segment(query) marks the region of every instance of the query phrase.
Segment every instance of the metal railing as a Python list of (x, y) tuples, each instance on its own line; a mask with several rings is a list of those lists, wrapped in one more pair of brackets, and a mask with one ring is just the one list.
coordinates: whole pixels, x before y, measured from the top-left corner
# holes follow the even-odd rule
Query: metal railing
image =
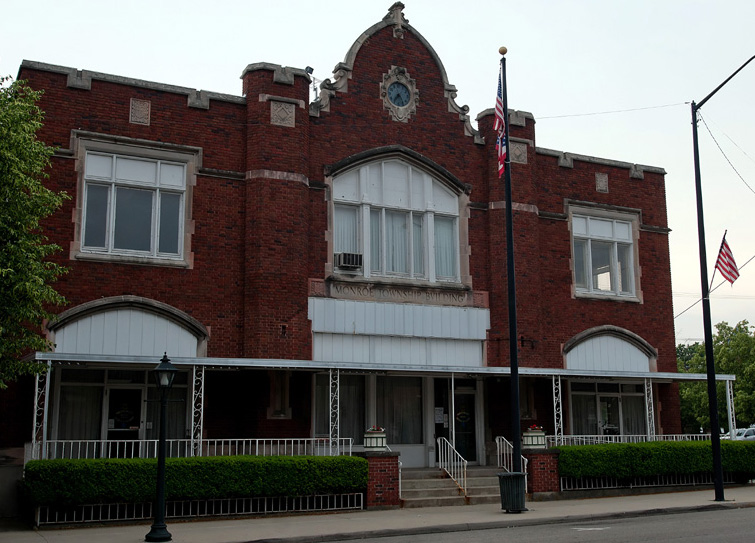
[(546, 444), (548, 448), (564, 445), (586, 445), (616, 443), (637, 443), (655, 441), (702, 441), (711, 439), (711, 434), (667, 434), (650, 436), (644, 435), (566, 435), (558, 436), (552, 435), (546, 436)]
[(468, 462), (460, 455), (445, 437), (437, 438), (438, 456), (438, 467), (449, 475), (450, 478), (454, 480), (465, 497), (467, 494), (467, 468)]
[[(497, 464), (499, 468), (501, 468), (507, 472), (512, 472), (513, 468), (513, 444), (504, 437), (502, 436), (497, 436), (495, 440), (496, 444), (497, 458)], [(528, 460), (523, 456), (521, 457), (522, 467), (522, 471), (526, 474), (528, 470), (527, 468)]]
[[(263, 439), (203, 439), (195, 453), (191, 439), (172, 439), (166, 441), (166, 456), (170, 457), (251, 455), (258, 456), (297, 456), (301, 455), (330, 456), (330, 438), (267, 438)], [(36, 459), (126, 458), (157, 458), (158, 440), (49, 440), (42, 443), (40, 442), (26, 448), (26, 461)], [(352, 438), (340, 438), (337, 449), (343, 455), (352, 456)]]
[[(307, 513), (327, 511), (360, 510), (364, 508), (362, 492), (330, 495), (315, 495), (296, 497), (265, 497), (175, 501), (167, 501), (166, 506), (166, 518), (171, 519), (214, 517), (302, 512)], [(35, 509), (34, 526), (119, 522), (149, 519), (153, 517), (152, 503), (112, 503), (61, 507), (49, 506), (42, 506)]]

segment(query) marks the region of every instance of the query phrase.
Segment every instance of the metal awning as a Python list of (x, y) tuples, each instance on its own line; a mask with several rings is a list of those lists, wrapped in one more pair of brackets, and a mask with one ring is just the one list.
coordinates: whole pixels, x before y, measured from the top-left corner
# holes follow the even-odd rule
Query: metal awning
[[(202, 366), (207, 368), (250, 369), (327, 370), (335, 369), (351, 372), (398, 374), (489, 376), (503, 376), (510, 375), (511, 371), (509, 367), (488, 366), (475, 367), (463, 366), (440, 366), (323, 361), (275, 359), (196, 357), (171, 357), (171, 362), (178, 366)], [(589, 370), (574, 370), (564, 369), (519, 367), (519, 376), (534, 377), (550, 377), (617, 380), (651, 379), (655, 382), (706, 381), (708, 375), (693, 373)], [(132, 356), (66, 353), (36, 352), (26, 358), (30, 360), (64, 363), (97, 364), (120, 364), (154, 366), (159, 360), (153, 356)], [(718, 374), (715, 379), (719, 381), (735, 381), (735, 375), (727, 374)]]

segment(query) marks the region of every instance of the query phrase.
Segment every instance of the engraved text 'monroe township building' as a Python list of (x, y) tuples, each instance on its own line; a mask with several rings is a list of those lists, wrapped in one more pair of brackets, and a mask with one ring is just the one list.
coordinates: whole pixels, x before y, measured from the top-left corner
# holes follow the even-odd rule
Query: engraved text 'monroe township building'
[(432, 46), (405, 20), (400, 2), (355, 41), (313, 102), (309, 99), (311, 80), (306, 70), (258, 62), (243, 69), (241, 97), (26, 61), (18, 76), (45, 93), (40, 104), (47, 116), (39, 137), (57, 148), (48, 185), (73, 196), (47, 223), (47, 235), (65, 249), (58, 259), (71, 269), (56, 286), (71, 302), (46, 329), (55, 351), (33, 355), (52, 369), (31, 386), (39, 409), (6, 424), (18, 428), (6, 436), (23, 435), (31, 457), (59, 456), (76, 444), (156, 440), (156, 391), (149, 373), (165, 352), (180, 370), (169, 409), (169, 437), (186, 443), (186, 454), (200, 454), (204, 441), (251, 438), (351, 438), (354, 450), (361, 448), (366, 427), (381, 426), (405, 467), (435, 466), (437, 438), (446, 437), (470, 463), (490, 464), (497, 435), (511, 438), (509, 395), (509, 344), (514, 340), (519, 348), (522, 429), (538, 424), (551, 436), (649, 436), (680, 433), (664, 169), (538, 148), (533, 114), (509, 111), (519, 337), (508, 337), (504, 188), (497, 175), (493, 109), (480, 113), (475, 130)]

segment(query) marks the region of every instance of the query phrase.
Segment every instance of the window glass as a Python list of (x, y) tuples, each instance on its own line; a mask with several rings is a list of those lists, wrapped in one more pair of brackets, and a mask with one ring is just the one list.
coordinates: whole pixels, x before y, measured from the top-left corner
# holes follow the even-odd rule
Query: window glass
[(181, 194), (169, 193), (162, 192), (160, 200), (160, 214), (159, 253), (179, 254), (179, 223), (181, 199)]
[(613, 238), (613, 221), (608, 220), (596, 219), (590, 219), (589, 224), (589, 232), (591, 236), (609, 238)]
[(88, 154), (86, 162), (85, 171), (87, 177), (97, 177), (105, 179), (110, 179), (112, 175), (112, 167), (113, 157), (104, 155), (94, 154)]
[(407, 220), (408, 214), (406, 213), (391, 211), (386, 211), (385, 215), (386, 225), (386, 271), (396, 273), (407, 274), (409, 270), (408, 267), (408, 257)]
[(441, 277), (454, 277), (456, 274), (456, 269), (457, 265), (456, 260), (455, 237), (454, 218), (436, 216), (434, 221), (435, 233), (435, 256), (436, 274)]
[(611, 255), (612, 245), (611, 243), (592, 241), (591, 246), (592, 268), (593, 288), (604, 291), (613, 291), (611, 268)]
[(86, 200), (84, 227), (84, 244), (91, 247), (106, 248), (108, 200), (109, 192), (109, 187), (101, 185), (89, 184), (86, 190)]
[(359, 253), (357, 242), (357, 208), (350, 206), (335, 206), (335, 233), (334, 248), (336, 253)]
[(132, 181), (154, 185), (156, 180), (157, 172), (157, 161), (142, 160), (129, 158), (118, 157), (116, 161), (116, 180)]
[[(343, 273), (356, 273), (373, 276), (398, 276), (430, 281), (459, 282), (459, 228), (458, 224), (459, 194), (425, 172), (401, 160), (392, 159), (372, 163), (336, 176), (333, 182), (334, 230), (334, 253), (345, 252), (344, 247), (356, 247), (355, 252), (362, 254), (363, 262), (361, 269), (338, 270)], [(346, 219), (338, 219), (339, 210), (342, 206), (357, 209), (357, 220), (349, 219), (356, 227), (348, 229), (355, 236), (346, 242), (344, 233)], [(360, 223), (369, 215), (368, 225)]]
[(574, 244), (574, 263), (575, 283), (578, 288), (588, 288), (587, 271), (587, 241), (585, 240), (575, 239)]
[(619, 291), (623, 293), (630, 294), (632, 290), (631, 285), (632, 284), (631, 277), (632, 273), (631, 262), (631, 246), (624, 244), (617, 244), (617, 254), (619, 271), (618, 276), (619, 283), (618, 286)]
[(583, 392), (595, 392), (596, 388), (595, 383), (577, 382), (571, 382), (571, 390), (574, 392), (578, 391)]
[(421, 378), (417, 377), (394, 377), (378, 376), (376, 392), (377, 400), (377, 425), (386, 429), (387, 444), (422, 444), (422, 401)]
[(422, 215), (416, 213), (412, 215), (413, 229), (413, 271), (415, 275), (424, 275), (424, 249), (423, 242), (424, 238), (423, 231), (423, 220)]
[(382, 269), (382, 238), (381, 215), (381, 211), (373, 208), (370, 212), (370, 260), (371, 264), (370, 268), (372, 272), (380, 272)]
[(167, 258), (175, 259), (182, 256), (184, 240), (183, 231), (187, 164), (107, 153), (88, 151), (85, 158), (84, 195), (81, 247), (84, 252)]
[(628, 221), (572, 215), (573, 257), (574, 280), (577, 293), (592, 293), (617, 296), (633, 296), (636, 290), (634, 272), (634, 249), (632, 243), (632, 223)]
[(118, 249), (141, 251), (151, 251), (152, 205), (153, 191), (141, 190), (119, 187), (116, 192), (114, 247)]

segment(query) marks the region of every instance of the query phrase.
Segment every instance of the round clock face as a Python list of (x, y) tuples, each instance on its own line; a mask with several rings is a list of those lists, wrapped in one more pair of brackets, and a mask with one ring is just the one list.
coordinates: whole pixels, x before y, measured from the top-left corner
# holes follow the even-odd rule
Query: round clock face
[(394, 82), (387, 88), (387, 96), (390, 102), (396, 106), (403, 107), (409, 104), (410, 98), (410, 92), (406, 85), (399, 82)]

